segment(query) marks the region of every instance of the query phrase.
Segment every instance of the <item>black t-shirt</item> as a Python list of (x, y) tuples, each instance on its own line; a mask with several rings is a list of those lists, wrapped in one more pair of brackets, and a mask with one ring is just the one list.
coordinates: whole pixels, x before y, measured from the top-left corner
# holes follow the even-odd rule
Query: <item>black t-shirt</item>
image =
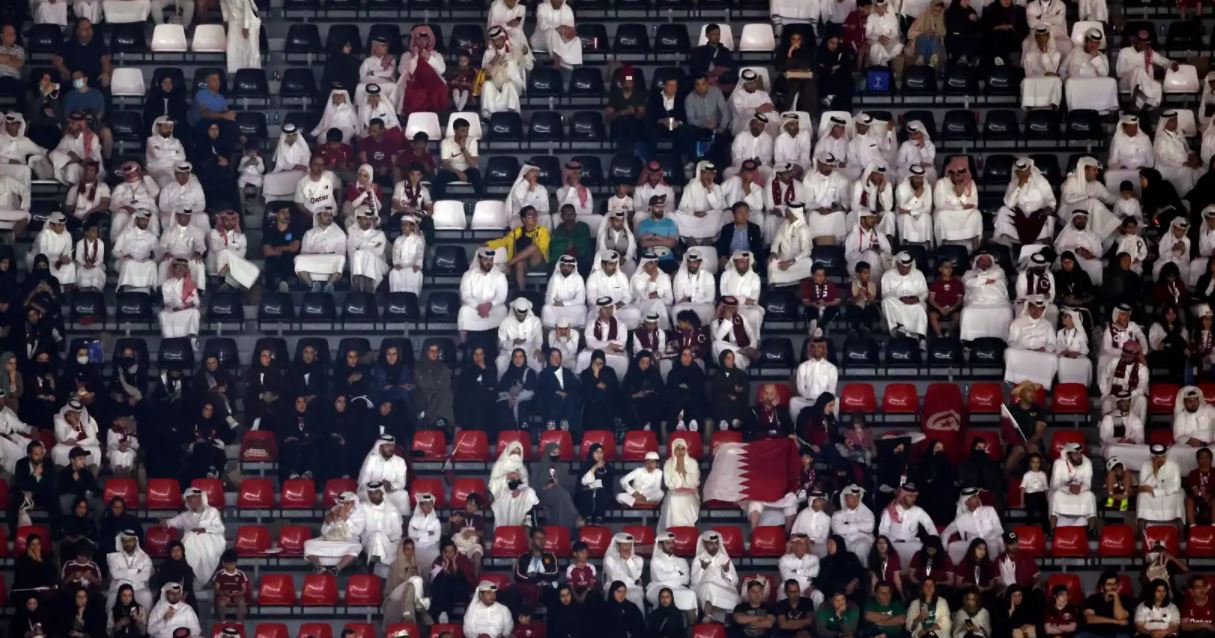
[[(796, 608), (791, 603), (791, 599), (780, 600), (776, 605), (773, 612), (778, 620), (784, 618), (792, 621), (805, 620), (810, 620), (812, 626), (814, 618), (814, 609), (813, 602), (808, 598), (803, 596), (799, 596)], [(778, 628), (777, 631), (779, 636), (792, 636), (796, 632), (788, 631), (783, 631)]]
[[(1128, 625), (1118, 625), (1102, 623), (1091, 624), (1084, 620), (1088, 614), (1082, 614), (1081, 626), (1085, 632), (1101, 636), (1112, 636), (1119, 633), (1133, 632), (1133, 622), (1135, 605), (1128, 596), (1119, 594), (1123, 608), (1128, 614)], [(1107, 600), (1102, 594), (1093, 594), (1087, 598), (1082, 610), (1086, 612), (1090, 610), (1099, 616), (1109, 618), (1114, 617), (1114, 607), (1112, 602)]]
[(609, 95), (608, 106), (618, 113), (622, 112), (629, 107), (642, 108), (646, 106), (647, 102), (647, 98), (646, 94), (635, 87), (632, 94), (626, 97), (620, 88), (616, 87), (611, 90)]
[[(749, 602), (743, 602), (734, 608), (733, 613), (760, 618), (769, 617), (774, 614), (767, 604), (762, 604), (758, 606), (754, 606)], [(773, 630), (753, 628), (749, 626), (742, 626), (743, 635), (749, 638), (759, 638), (772, 635)]]
[(87, 44), (81, 44), (74, 36), (64, 43), (59, 54), (63, 59), (64, 65), (71, 71), (80, 70), (88, 79), (95, 86), (102, 71), (101, 58), (109, 54), (108, 49), (99, 33), (95, 30), (93, 36)]
[(288, 245), (296, 241), (302, 241), (303, 233), (294, 223), (290, 223), (285, 231), (280, 231), (276, 221), (270, 220), (263, 228), (262, 232), (264, 245), (275, 247), (279, 247)]

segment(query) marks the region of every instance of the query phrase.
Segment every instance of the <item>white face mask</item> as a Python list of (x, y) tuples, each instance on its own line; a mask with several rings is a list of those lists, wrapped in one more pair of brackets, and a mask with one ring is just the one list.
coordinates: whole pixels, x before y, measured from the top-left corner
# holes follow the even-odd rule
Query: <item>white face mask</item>
[(85, 85), (85, 80), (82, 78), (78, 78), (73, 80), (73, 87), (77, 89), (82, 89)]
[(90, 361), (87, 355), (76, 356), (77, 363), (81, 365), (85, 365)]

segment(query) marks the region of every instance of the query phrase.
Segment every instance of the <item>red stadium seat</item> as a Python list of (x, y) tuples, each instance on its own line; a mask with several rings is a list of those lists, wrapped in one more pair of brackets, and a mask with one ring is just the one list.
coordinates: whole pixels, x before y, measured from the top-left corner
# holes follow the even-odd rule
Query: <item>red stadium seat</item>
[(740, 528), (733, 526), (717, 526), (710, 529), (720, 535), (722, 548), (731, 556), (742, 556), (744, 553), (744, 540), (742, 532)]
[(417, 495), (424, 493), (430, 493), (435, 499), (435, 508), (441, 508), (445, 507), (446, 498), (445, 495), (445, 485), (442, 479), (430, 477), (418, 477), (414, 479), (409, 491), (412, 505), (417, 506)]
[(219, 478), (200, 478), (191, 481), (191, 487), (202, 490), (205, 494), (209, 505), (222, 510), (226, 505), (223, 485)]
[(909, 383), (890, 383), (885, 388), (882, 400), (882, 412), (889, 414), (919, 414), (919, 401), (915, 384)]
[(701, 623), (692, 626), (692, 638), (726, 638), (725, 626), (718, 623)]
[(1174, 443), (1174, 436), (1171, 429), (1163, 429), (1157, 428), (1146, 431), (1146, 442), (1148, 445), (1159, 444), (1169, 447)]
[(710, 455), (714, 454), (719, 445), (727, 443), (738, 443), (742, 442), (742, 434), (738, 431), (724, 430), (726, 431), (715, 431), (712, 435), (710, 442)]
[(579, 454), (582, 459), (586, 459), (590, 449), (597, 444), (602, 446), (604, 451), (605, 461), (610, 462), (616, 460), (616, 450), (614, 437), (613, 433), (607, 430), (589, 430), (584, 433), (580, 443)]
[(422, 430), (415, 433), (413, 439), (411, 447), (412, 454), (424, 461), (443, 461), (447, 455), (447, 445), (445, 433), (440, 430)]
[(4, 578), (0, 577), (0, 608), (4, 608), (7, 607), (7, 589), (5, 583)]
[(21, 526), (16, 529), (16, 533), (13, 542), (13, 555), (18, 556), (26, 552), (27, 539), (33, 535), (37, 535), (41, 540), (45, 557), (50, 556), (52, 551), (50, 530), (48, 526), (44, 525), (35, 525), (31, 526)]
[(584, 526), (578, 530), (578, 540), (587, 544), (589, 555), (594, 558), (599, 558), (603, 557), (611, 541), (613, 534), (609, 528), (600, 526)]
[(1134, 597), (1136, 596), (1136, 588), (1133, 580), (1127, 573), (1119, 573), (1117, 580), (1119, 593), (1129, 596)]
[(1021, 551), (1026, 553), (1035, 558), (1043, 556), (1046, 550), (1044, 533), (1042, 528), (1033, 526), (1017, 526), (1012, 529), (1018, 536), (1018, 544)]
[(1055, 386), (1051, 407), (1051, 413), (1058, 414), (1088, 415), (1090, 411), (1089, 399), (1087, 385), (1076, 383), (1062, 383)]
[(454, 438), (453, 461), (470, 462), (489, 462), (488, 441), (485, 431), (465, 429), (458, 432)]
[(296, 598), (293, 579), (290, 574), (264, 574), (259, 582), (257, 601), (260, 606), (291, 606), (295, 604)]
[(494, 454), (495, 458), (499, 457), (509, 443), (518, 442), (523, 446), (525, 460), (533, 460), (536, 455), (533, 451), (531, 437), (529, 432), (521, 430), (504, 430), (498, 434)]
[(1058, 558), (1082, 558), (1087, 556), (1089, 552), (1087, 529), (1079, 526), (1057, 527), (1051, 549), (1051, 556)]
[(337, 583), (334, 574), (309, 574), (305, 576), (299, 603), (303, 606), (335, 606), (338, 600)]
[(306, 526), (298, 526), (288, 525), (280, 527), (278, 545), (282, 551), (280, 555), (285, 556), (303, 556), (303, 549), (304, 543), (312, 537), (312, 532), (310, 528)]
[(326, 481), (323, 492), (323, 506), (326, 510), (333, 507), (336, 503), (338, 498), (342, 492), (357, 492), (357, 484), (354, 479), (344, 478), (334, 478)]
[(1085, 432), (1078, 430), (1053, 430), (1050, 435), (1050, 442), (1048, 447), (1051, 457), (1056, 459), (1060, 457), (1061, 451), (1064, 445), (1068, 443), (1077, 443), (1081, 445), (1082, 451), (1085, 447)]
[(1189, 530), (1186, 555), (1192, 557), (1215, 557), (1215, 526), (1209, 525), (1192, 525)]
[(646, 452), (658, 452), (659, 448), (656, 432), (652, 431), (636, 430), (626, 432), (623, 443), (622, 459), (627, 462), (643, 462)]
[(462, 626), (458, 624), (435, 624), (430, 626), (429, 638), (437, 638), (442, 635), (447, 634), (454, 638), (464, 638)]
[(145, 505), (148, 510), (162, 510), (177, 511), (183, 509), (183, 504), (179, 482), (175, 479), (153, 478), (148, 480)]
[(145, 536), (141, 547), (150, 557), (157, 558), (167, 556), (169, 545), (179, 538), (179, 531), (175, 528), (164, 528), (157, 525), (155, 526), (149, 526), (145, 531)]
[(375, 626), (369, 623), (346, 623), (343, 628), (344, 631), (349, 630), (353, 632), (353, 638), (377, 638), (377, 635)]
[(558, 456), (560, 461), (565, 462), (571, 462), (574, 458), (572, 438), (568, 431), (560, 430), (542, 432), (539, 438), (538, 449), (539, 453), (543, 453), (550, 443), (558, 445)]
[(627, 525), (622, 528), (622, 532), (632, 535), (635, 541), (634, 550), (637, 554), (648, 557), (652, 553), (656, 535), (653, 527), (642, 525)]
[(1021, 477), (1013, 477), (1008, 479), (1006, 497), (1007, 507), (1011, 509), (1020, 509), (1024, 508), (1023, 495), (1021, 488)]
[(260, 623), (255, 627), (254, 634), (254, 638), (289, 638), (288, 630), (286, 625), (282, 623)]
[(780, 526), (762, 526), (752, 530), (750, 546), (750, 557), (780, 557), (785, 553), (786, 539), (784, 528)]
[(110, 478), (105, 483), (103, 490), (103, 501), (107, 503), (114, 497), (119, 497), (123, 498), (128, 509), (134, 510), (140, 508), (140, 497), (138, 485), (135, 479), (129, 478)]
[(298, 638), (333, 638), (333, 632), (332, 625), (326, 621), (321, 623), (304, 623), (299, 626)]
[(1172, 415), (1174, 411), (1176, 396), (1180, 389), (1180, 386), (1171, 383), (1155, 382), (1150, 384), (1149, 391), (1149, 412), (1152, 414), (1163, 414)]
[(793, 393), (789, 385), (785, 383), (760, 383), (756, 385), (753, 399), (754, 403), (758, 403), (760, 398), (760, 394), (767, 385), (771, 385), (775, 387), (777, 392), (779, 405), (786, 407), (788, 406)]
[(1054, 573), (1049, 576), (1046, 585), (1046, 590), (1048, 594), (1057, 586), (1061, 585), (1066, 586), (1069, 596), (1069, 600), (1083, 601), (1084, 597), (1084, 592), (1082, 584), (1078, 575), (1071, 573)]
[(277, 442), (274, 433), (266, 430), (251, 430), (245, 432), (242, 438), (240, 455), (243, 462), (269, 462), (277, 459)]
[(1003, 461), (1005, 456), (1003, 445), (999, 432), (994, 430), (972, 430), (967, 433), (970, 442), (966, 449), (967, 456), (976, 439), (983, 439), (987, 444), (988, 455), (994, 460), (998, 462)]
[(544, 527), (546, 537), (545, 550), (552, 553), (559, 558), (568, 558), (571, 554), (571, 542), (569, 529), (565, 527), (549, 525)]
[(310, 479), (298, 478), (283, 481), (280, 499), (280, 508), (285, 509), (299, 510), (304, 509), (314, 509), (317, 505), (317, 497), (315, 483)]
[(967, 401), (967, 409), (972, 414), (999, 414), (1004, 397), (1002, 384), (995, 382), (977, 382), (970, 385)]
[(668, 440), (668, 450), (671, 449), (671, 445), (677, 440), (683, 440), (687, 445), (688, 452), (691, 457), (698, 460), (703, 456), (703, 440), (699, 431), (695, 432), (685, 431), (677, 431), (670, 434)]
[(464, 509), (469, 495), (476, 493), (480, 498), (482, 507), (486, 506), (489, 502), (488, 497), (488, 490), (484, 479), (480, 478), (458, 477), (453, 481), (450, 506), (457, 509)]
[(379, 606), (382, 601), (381, 583), (379, 578), (373, 574), (351, 574), (347, 580), (345, 592), (345, 605), (350, 606)]
[(7, 509), (10, 503), (10, 490), (8, 482), (4, 479), (0, 479), (0, 510)]
[(528, 536), (527, 529), (522, 526), (495, 526), (493, 530), (493, 540), (490, 555), (496, 558), (517, 558), (528, 549)]
[(411, 623), (393, 623), (386, 628), (385, 638), (423, 638), (418, 625)]
[(1143, 553), (1151, 552), (1157, 543), (1163, 544), (1168, 552), (1175, 556), (1180, 555), (1180, 545), (1179, 532), (1177, 528), (1170, 525), (1147, 525), (1144, 529)]
[(840, 396), (839, 413), (863, 413), (867, 414), (876, 413), (877, 409), (877, 400), (873, 386), (868, 383), (849, 383), (842, 388)]
[(238, 494), (237, 509), (271, 509), (274, 505), (274, 492), (271, 479), (265, 478), (244, 478), (241, 482)]
[(694, 556), (699, 535), (699, 531), (694, 527), (672, 527), (667, 529), (674, 537), (674, 551), (675, 555), (685, 558), (689, 558)]
[(1102, 558), (1129, 558), (1135, 556), (1135, 531), (1131, 526), (1122, 524), (1105, 525), (1101, 530), (1098, 553)]
[(242, 638), (246, 635), (245, 629), (243, 624), (234, 622), (224, 622), (213, 625), (211, 633), (212, 638), (219, 638), (222, 636), (225, 629), (233, 629), (237, 631), (239, 636)]
[(238, 556), (244, 557), (257, 556), (264, 554), (271, 544), (270, 530), (265, 526), (259, 525), (243, 525), (238, 528), (234, 546)]
[(8, 538), (8, 525), (0, 525), (0, 557), (6, 557), (9, 555)]

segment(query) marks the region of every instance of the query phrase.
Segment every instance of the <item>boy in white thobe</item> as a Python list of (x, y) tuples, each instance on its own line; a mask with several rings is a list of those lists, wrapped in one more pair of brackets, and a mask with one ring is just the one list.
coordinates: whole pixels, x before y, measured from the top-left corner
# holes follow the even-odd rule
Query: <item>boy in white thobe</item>
[(658, 467), (660, 458), (657, 452), (651, 451), (645, 454), (643, 467), (637, 468), (631, 471), (619, 480), (622, 491), (616, 495), (617, 502), (627, 507), (656, 507), (661, 503), (664, 493), (662, 486), (662, 472)]
[(538, 4), (536, 11), (536, 28), (532, 38), (532, 48), (538, 50), (546, 50), (553, 59), (554, 64), (566, 69), (572, 69), (583, 63), (582, 43), (575, 31), (575, 24), (573, 12), (565, 0), (550, 0)]
[(162, 520), (161, 525), (166, 528), (175, 528), (181, 531), (187, 561), (191, 567), (195, 576), (195, 587), (199, 589), (206, 587), (219, 564), (221, 556), (226, 546), (225, 530), (220, 511), (216, 508), (209, 505), (206, 493), (197, 488), (190, 488), (183, 494), (187, 510), (170, 519)]
[(199, 292), (189, 274), (190, 268), (186, 259), (175, 258), (167, 278), (161, 285), (163, 304), (159, 317), (163, 338), (186, 337), (196, 339), (199, 331), (200, 313), (199, 309), (200, 303)]
[(85, 225), (84, 235), (75, 245), (75, 262), (77, 273), (77, 286), (82, 290), (100, 290), (105, 287), (106, 279), (106, 253), (105, 244), (99, 239), (99, 227), (97, 223), (89, 223)]
[(407, 292), (417, 295), (421, 293), (423, 275), (422, 271), (426, 254), (425, 237), (418, 231), (419, 219), (412, 215), (406, 215), (401, 218), (401, 234), (393, 241), (392, 256), (392, 269), (389, 273), (389, 292)]
[(417, 507), (410, 519), (408, 525), (408, 537), (414, 541), (417, 563), (421, 565), (431, 565), (439, 555), (440, 543), (442, 536), (442, 525), (435, 510), (435, 496), (427, 492), (417, 493)]

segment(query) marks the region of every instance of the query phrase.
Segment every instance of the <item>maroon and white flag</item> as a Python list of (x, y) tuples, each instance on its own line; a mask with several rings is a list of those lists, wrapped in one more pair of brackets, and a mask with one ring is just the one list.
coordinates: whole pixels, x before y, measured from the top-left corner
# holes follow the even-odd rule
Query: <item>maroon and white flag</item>
[(702, 489), (705, 502), (713, 500), (736, 503), (742, 501), (772, 502), (780, 500), (788, 493), (797, 489), (800, 462), (797, 445), (790, 438), (773, 438), (758, 441), (742, 443), (724, 443), (716, 447), (711, 469)]

